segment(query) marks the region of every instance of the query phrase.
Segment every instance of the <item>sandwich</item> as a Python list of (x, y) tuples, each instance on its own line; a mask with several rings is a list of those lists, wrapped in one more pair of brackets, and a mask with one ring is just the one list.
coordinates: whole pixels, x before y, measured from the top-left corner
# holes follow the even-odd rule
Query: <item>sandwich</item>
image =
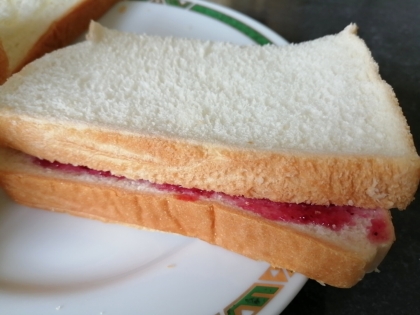
[(38, 0), (34, 1), (16, 0), (0, 1), (0, 84), (4, 82), (10, 75), (20, 70), (23, 66), (47, 53), (70, 44), (84, 32), (88, 29), (90, 20), (99, 18), (119, 0), (70, 0), (58, 1)]
[(11, 77), (0, 89), (0, 184), (15, 201), (28, 206), (147, 229), (179, 234), (200, 239), (257, 260), (301, 273), (320, 282), (342, 288), (354, 286), (368, 272), (375, 270), (395, 240), (390, 208), (405, 209), (413, 199), (420, 179), (420, 160), (407, 124), (391, 87), (380, 78), (378, 67), (365, 43), (356, 35), (356, 25), (350, 25), (339, 33), (301, 44), (285, 46), (240, 46), (224, 43), (124, 33), (107, 29), (92, 21), (86, 41), (53, 52), (33, 62)]

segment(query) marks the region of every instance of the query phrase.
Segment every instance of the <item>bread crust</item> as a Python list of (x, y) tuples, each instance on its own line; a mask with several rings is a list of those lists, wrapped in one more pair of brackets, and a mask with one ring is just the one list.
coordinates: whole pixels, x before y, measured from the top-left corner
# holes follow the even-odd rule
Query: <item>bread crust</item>
[(6, 80), (8, 76), (9, 72), (9, 63), (7, 55), (5, 51), (4, 50), (1, 40), (0, 41), (0, 85), (4, 83)]
[(85, 0), (70, 10), (68, 13), (51, 24), (47, 30), (38, 40), (22, 60), (16, 67), (15, 69), (10, 69), (10, 75), (19, 71), (27, 64), (47, 53), (70, 44), (87, 29), (91, 20), (95, 20), (99, 18), (109, 10), (113, 5), (122, 0)]
[(366, 208), (395, 208), (404, 209), (411, 202), (418, 186), (420, 174), (420, 160), (417, 155), (397, 157), (306, 154), (289, 152), (282, 153), (247, 150), (142, 136), (93, 126), (79, 126), (72, 124), (55, 123), (40, 119), (28, 118), (22, 115), (2, 114), (0, 118), (0, 145), (7, 146), (44, 159), (77, 165), (83, 165), (98, 170), (112, 170), (114, 175), (121, 175), (131, 179), (145, 179), (153, 182), (180, 185), (184, 187), (224, 192), (230, 195), (244, 195), (251, 198), (266, 198), (276, 201), (295, 203), (350, 205)]
[[(310, 278), (337, 287), (351, 287), (364, 277), (366, 272), (377, 266), (389, 249), (393, 241), (393, 231), (389, 243), (377, 246), (373, 252), (363, 253), (340, 246), (333, 242), (260, 217), (251, 213), (224, 205), (207, 201), (187, 201), (178, 199), (175, 195), (139, 192), (105, 184), (101, 184), (63, 178), (54, 178), (47, 175), (25, 171), (25, 167), (0, 169), (0, 183), (9, 195), (19, 203), (33, 207), (70, 214), (111, 223), (116, 223), (179, 234), (200, 239), (257, 260), (267, 261), (274, 267), (279, 267), (302, 273)], [(391, 218), (388, 223), (392, 227)]]

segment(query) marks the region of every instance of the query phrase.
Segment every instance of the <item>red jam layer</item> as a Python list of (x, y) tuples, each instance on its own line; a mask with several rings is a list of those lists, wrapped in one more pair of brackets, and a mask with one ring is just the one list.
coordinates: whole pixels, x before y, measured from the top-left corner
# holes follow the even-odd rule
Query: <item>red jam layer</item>
[[(299, 224), (313, 224), (323, 226), (334, 231), (339, 231), (346, 226), (352, 226), (356, 225), (355, 218), (361, 218), (370, 219), (371, 224), (368, 230), (368, 239), (373, 243), (380, 243), (388, 241), (390, 236), (390, 231), (387, 223), (382, 211), (365, 209), (349, 206), (325, 206), (302, 204), (297, 204), (274, 202), (267, 199), (257, 199), (240, 196), (232, 196), (218, 192), (201, 190), (196, 188), (185, 188), (180, 186), (168, 184), (157, 184), (149, 182), (145, 180), (138, 180), (139, 183), (147, 183), (149, 186), (166, 193), (174, 194), (178, 199), (186, 201), (193, 201), (209, 199), (216, 199), (222, 202), (234, 205), (244, 210), (252, 212), (270, 220), (287, 222)], [(33, 162), (41, 167), (71, 173), (83, 173), (97, 176), (110, 177), (121, 180), (126, 178), (112, 175), (109, 171), (98, 171), (82, 166), (76, 166), (69, 164), (65, 164), (34, 158)]]

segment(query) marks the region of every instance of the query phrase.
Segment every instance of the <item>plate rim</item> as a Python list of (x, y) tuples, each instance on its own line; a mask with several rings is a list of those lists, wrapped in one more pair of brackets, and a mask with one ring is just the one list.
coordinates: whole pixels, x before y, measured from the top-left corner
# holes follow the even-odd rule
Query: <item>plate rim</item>
[[(257, 44), (264, 44), (285, 45), (289, 43), (286, 40), (278, 34), (258, 21), (240, 12), (217, 3), (201, 0), (185, 0), (187, 1), (179, 0), (129, 0), (126, 2), (143, 2), (159, 4), (171, 6), (196, 12), (217, 20), (220, 22), (230, 26), (253, 40)], [(245, 30), (241, 29), (241, 24), (245, 25), (249, 28), (248, 30), (255, 32), (264, 37), (266, 41), (260, 42), (257, 40)], [(199, 10), (194, 10), (197, 7), (204, 7), (221, 14), (221, 16), (214, 15), (210, 12), (203, 12)], [(241, 23), (231, 23), (225, 20), (224, 19), (223, 15), (225, 15)]]

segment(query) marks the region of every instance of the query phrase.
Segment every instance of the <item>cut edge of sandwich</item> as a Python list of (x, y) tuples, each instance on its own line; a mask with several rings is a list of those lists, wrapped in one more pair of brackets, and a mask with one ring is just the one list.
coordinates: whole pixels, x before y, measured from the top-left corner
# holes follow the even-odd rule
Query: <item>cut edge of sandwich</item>
[(367, 239), (366, 230), (369, 224), (361, 219), (356, 227), (335, 232), (321, 226), (302, 225), (269, 220), (245, 210), (214, 200), (205, 200), (191, 201), (179, 199), (175, 194), (157, 192), (131, 180), (120, 180), (92, 175), (81, 175), (45, 169), (33, 163), (30, 157), (12, 149), (0, 148), (0, 178), (1, 184), (8, 194), (16, 201), (27, 206), (70, 214), (111, 223), (117, 223), (144, 229), (173, 233), (200, 239), (256, 260), (266, 261), (274, 267), (284, 268), (301, 273), (312, 279), (334, 286), (344, 288), (354, 286), (368, 272), (374, 271), (385, 256), (395, 239), (390, 213), (386, 210), (380, 210), (385, 219), (389, 235), (387, 239), (378, 243), (373, 243)]

